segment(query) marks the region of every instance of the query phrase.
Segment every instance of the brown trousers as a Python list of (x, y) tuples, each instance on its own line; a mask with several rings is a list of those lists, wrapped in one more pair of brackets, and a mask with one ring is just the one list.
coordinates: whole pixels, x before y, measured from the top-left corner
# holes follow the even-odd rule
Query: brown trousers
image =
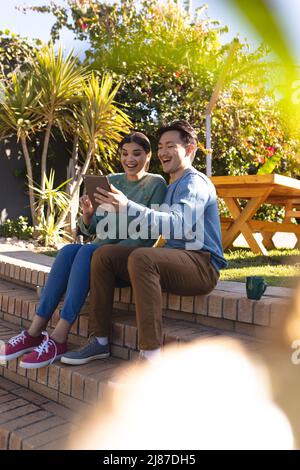
[(162, 343), (162, 291), (184, 296), (189, 296), (206, 294), (213, 290), (218, 280), (218, 274), (210, 262), (210, 252), (196, 252), (184, 250), (163, 248), (148, 248), (130, 247), (115, 245), (105, 245), (94, 252), (92, 259), (91, 270), (90, 305), (90, 333), (97, 336), (109, 336), (110, 334), (114, 295), (114, 288), (123, 285), (131, 285), (135, 296), (137, 322), (139, 342), (139, 348), (143, 350), (152, 350), (160, 347)]

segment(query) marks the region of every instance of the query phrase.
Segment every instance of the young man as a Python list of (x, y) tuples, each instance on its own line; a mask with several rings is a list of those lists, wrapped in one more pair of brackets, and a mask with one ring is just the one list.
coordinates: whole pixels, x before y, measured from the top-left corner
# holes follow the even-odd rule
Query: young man
[(153, 238), (162, 235), (166, 245), (159, 248), (140, 248), (121, 246), (105, 246), (95, 252), (92, 261), (90, 300), (91, 332), (94, 336), (88, 345), (80, 351), (67, 353), (61, 361), (71, 364), (81, 364), (97, 358), (107, 357), (109, 350), (109, 337), (113, 306), (114, 290), (120, 281), (132, 286), (135, 298), (139, 345), (142, 356), (149, 359), (159, 354), (162, 343), (162, 291), (185, 296), (211, 293), (218, 280), (220, 269), (226, 266), (221, 243), (221, 233), (215, 188), (209, 179), (192, 166), (197, 147), (197, 138), (195, 130), (185, 121), (175, 121), (159, 130), (158, 157), (165, 173), (170, 174), (170, 182), (164, 203), (158, 210), (150, 209), (131, 201), (120, 191), (109, 192), (101, 190), (98, 199), (103, 208), (109, 211), (115, 208), (132, 216), (139, 214), (138, 221), (140, 232)]

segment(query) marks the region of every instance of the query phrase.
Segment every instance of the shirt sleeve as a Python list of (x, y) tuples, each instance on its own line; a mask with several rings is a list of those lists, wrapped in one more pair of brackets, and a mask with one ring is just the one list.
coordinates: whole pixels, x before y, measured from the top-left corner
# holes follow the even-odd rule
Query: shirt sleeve
[(147, 232), (151, 228), (152, 237), (162, 235), (166, 240), (179, 239), (185, 241), (191, 241), (193, 229), (198, 221), (202, 229), (204, 224), (204, 213), (205, 207), (209, 198), (209, 189), (207, 183), (196, 175), (189, 175), (189, 177), (182, 182), (175, 191), (172, 205), (162, 204), (159, 210), (150, 209), (139, 204), (129, 201), (128, 206), (128, 215), (137, 217), (142, 231)]

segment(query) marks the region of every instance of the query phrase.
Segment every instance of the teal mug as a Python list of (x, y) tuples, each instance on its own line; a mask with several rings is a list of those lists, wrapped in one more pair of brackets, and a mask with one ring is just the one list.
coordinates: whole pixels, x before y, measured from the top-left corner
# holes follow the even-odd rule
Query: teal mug
[(261, 298), (267, 287), (267, 284), (262, 276), (250, 276), (246, 278), (246, 288), (247, 296), (249, 299), (258, 300)]

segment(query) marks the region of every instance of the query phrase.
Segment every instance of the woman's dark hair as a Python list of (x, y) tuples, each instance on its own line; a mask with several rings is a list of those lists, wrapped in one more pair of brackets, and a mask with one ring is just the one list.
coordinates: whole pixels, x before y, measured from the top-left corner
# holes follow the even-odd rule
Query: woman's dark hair
[(142, 147), (146, 153), (147, 154), (151, 153), (151, 145), (149, 140), (147, 136), (144, 134), (140, 132), (132, 132), (124, 137), (118, 146), (120, 152), (124, 144), (131, 143), (135, 143)]
[(195, 130), (187, 121), (181, 120), (177, 120), (167, 124), (163, 125), (159, 128), (158, 133), (158, 140), (165, 132), (172, 131), (178, 131), (182, 140), (185, 144), (192, 144), (197, 145), (197, 134)]

